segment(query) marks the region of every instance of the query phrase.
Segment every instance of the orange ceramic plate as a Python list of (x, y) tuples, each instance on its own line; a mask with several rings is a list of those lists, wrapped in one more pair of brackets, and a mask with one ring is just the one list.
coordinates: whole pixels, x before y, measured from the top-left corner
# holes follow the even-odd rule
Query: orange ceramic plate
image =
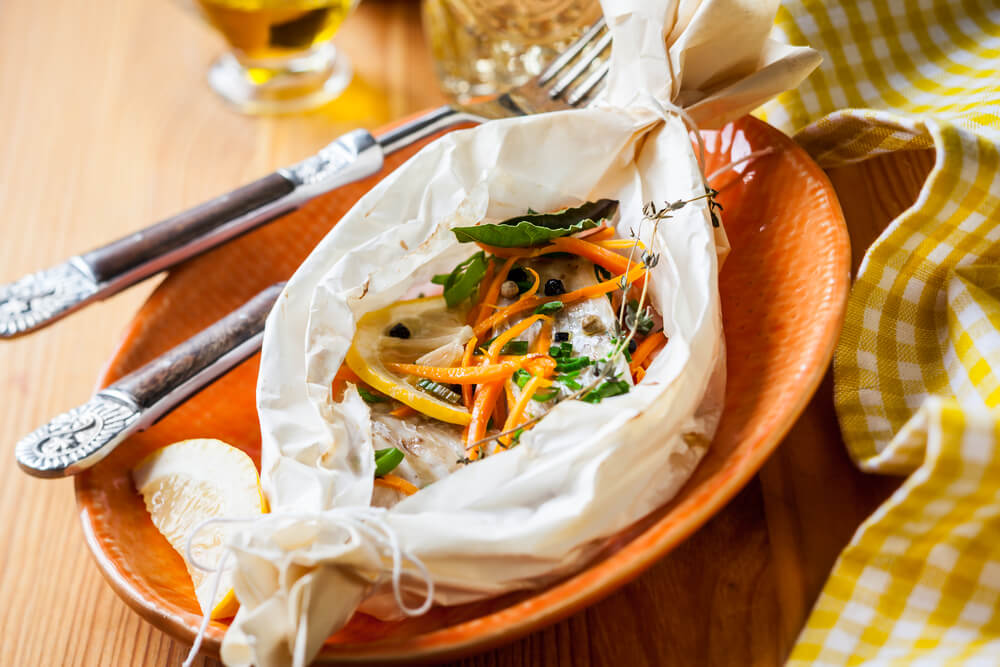
[[(718, 512), (754, 475), (806, 405), (827, 368), (842, 321), (849, 280), (849, 242), (840, 207), (825, 175), (793, 141), (769, 126), (748, 116), (718, 132), (706, 133), (708, 173), (748, 152), (772, 147), (774, 152), (716, 180), (732, 250), (720, 279), (729, 364), (725, 411), (714, 443), (688, 483), (672, 502), (612, 540), (602, 557), (584, 571), (548, 588), (458, 607), (436, 608), (423, 617), (387, 623), (360, 614), (325, 643), (321, 658), (338, 663), (378, 663), (441, 659), (484, 650), (548, 625), (605, 596), (637, 576)], [(201, 619), (183, 562), (153, 526), (129, 479), (129, 469), (152, 449), (186, 438), (215, 437), (240, 446), (259, 462), (260, 437), (253, 399), (258, 362), (256, 357), (238, 367), (150, 429), (130, 439), (100, 464), (76, 478), (77, 497), (86, 538), (105, 576), (122, 598), (149, 621), (182, 640), (191, 642)], [(314, 201), (299, 211), (173, 271), (139, 311), (101, 381), (106, 384), (142, 364), (233, 309), (274, 281), (287, 278), (324, 234), (362, 193), (370, 188), (387, 172)], [(227, 623), (212, 622), (204, 648), (216, 652)], [(417, 147), (389, 158), (386, 169), (394, 168), (415, 151)]]

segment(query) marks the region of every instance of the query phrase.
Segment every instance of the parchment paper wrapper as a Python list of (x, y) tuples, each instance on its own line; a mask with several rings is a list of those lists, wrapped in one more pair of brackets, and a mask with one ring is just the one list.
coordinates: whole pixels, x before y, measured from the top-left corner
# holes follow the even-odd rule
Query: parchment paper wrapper
[[(442, 137), (391, 174), (352, 208), (295, 273), (267, 322), (258, 387), (258, 406), (263, 437), (262, 478), (273, 513), (241, 530), (233, 541), (235, 590), (242, 606), (223, 643), (222, 658), (228, 664), (286, 665), (308, 663), (328, 635), (343, 625), (358, 608), (385, 619), (400, 615), (391, 584), (392, 541), (423, 564), (435, 584), (434, 603), (454, 605), (552, 581), (584, 566), (604, 541), (674, 496), (704, 453), (720, 418), (724, 389), (724, 345), (717, 280), (717, 251), (725, 246), (724, 234), (712, 227), (705, 200), (689, 204), (659, 226), (655, 245), (650, 222), (641, 223), (643, 203), (676, 201), (704, 194), (705, 188), (686, 125), (672, 109), (671, 100), (679, 100), (700, 123), (717, 124), (738, 116), (802, 79), (819, 60), (812, 51), (781, 46), (767, 39), (777, 2), (606, 0), (603, 5), (615, 37), (608, 90), (593, 108), (492, 122)], [(650, 301), (662, 317), (669, 342), (631, 393), (591, 404), (571, 400), (558, 405), (510, 450), (464, 467), (386, 511), (370, 510), (374, 465), (368, 406), (351, 390), (340, 405), (331, 400), (331, 385), (362, 315), (400, 299), (412, 286), (451, 269), (478, 248), (456, 243), (451, 227), (504, 219), (529, 209), (553, 210), (601, 198), (620, 200), (619, 236), (635, 232), (661, 255), (651, 272)], [(403, 600), (416, 607), (425, 596), (426, 584), (411, 562), (399, 562)], [(370, 530), (349, 532), (359, 521)]]

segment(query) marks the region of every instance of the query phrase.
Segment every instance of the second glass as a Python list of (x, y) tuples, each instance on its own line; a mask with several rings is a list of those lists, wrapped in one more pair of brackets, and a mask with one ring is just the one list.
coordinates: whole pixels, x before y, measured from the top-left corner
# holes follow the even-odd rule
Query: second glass
[(538, 74), (550, 60), (600, 17), (601, 10), (598, 0), (423, 0), (424, 24), (441, 84), (447, 92), (459, 98), (500, 92), (521, 83)]

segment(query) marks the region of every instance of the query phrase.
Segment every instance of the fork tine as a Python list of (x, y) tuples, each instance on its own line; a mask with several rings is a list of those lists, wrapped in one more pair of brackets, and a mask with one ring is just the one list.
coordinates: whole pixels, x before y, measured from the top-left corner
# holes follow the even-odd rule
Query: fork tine
[(579, 85), (573, 89), (567, 97), (567, 103), (571, 106), (577, 106), (586, 101), (589, 102), (590, 94), (607, 75), (609, 70), (609, 63), (605, 62), (599, 68), (595, 70)]
[(583, 51), (586, 47), (605, 27), (605, 19), (601, 17), (575, 42), (565, 51), (554, 60), (539, 77), (537, 81), (538, 85), (544, 85), (551, 80), (564, 68)]
[(587, 53), (572, 67), (563, 75), (549, 91), (549, 97), (555, 99), (562, 95), (576, 79), (582, 75), (611, 43), (612, 37), (610, 32), (606, 32), (588, 53)]

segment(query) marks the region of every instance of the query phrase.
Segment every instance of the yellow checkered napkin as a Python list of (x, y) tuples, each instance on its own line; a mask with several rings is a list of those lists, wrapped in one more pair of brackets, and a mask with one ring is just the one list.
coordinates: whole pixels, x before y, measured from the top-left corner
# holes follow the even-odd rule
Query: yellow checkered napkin
[(788, 42), (813, 46), (824, 55), (824, 63), (801, 87), (768, 104), (759, 114), (795, 137), (824, 167), (845, 164), (890, 151), (935, 147), (938, 160), (916, 203), (889, 226), (866, 254), (850, 296), (846, 323), (835, 357), (835, 399), (844, 437), (853, 459), (866, 471), (910, 475), (904, 484), (858, 531), (839, 559), (793, 651), (789, 664), (1000, 665), (1000, 396), (1000, 3), (969, 0), (784, 0), (777, 21)]

